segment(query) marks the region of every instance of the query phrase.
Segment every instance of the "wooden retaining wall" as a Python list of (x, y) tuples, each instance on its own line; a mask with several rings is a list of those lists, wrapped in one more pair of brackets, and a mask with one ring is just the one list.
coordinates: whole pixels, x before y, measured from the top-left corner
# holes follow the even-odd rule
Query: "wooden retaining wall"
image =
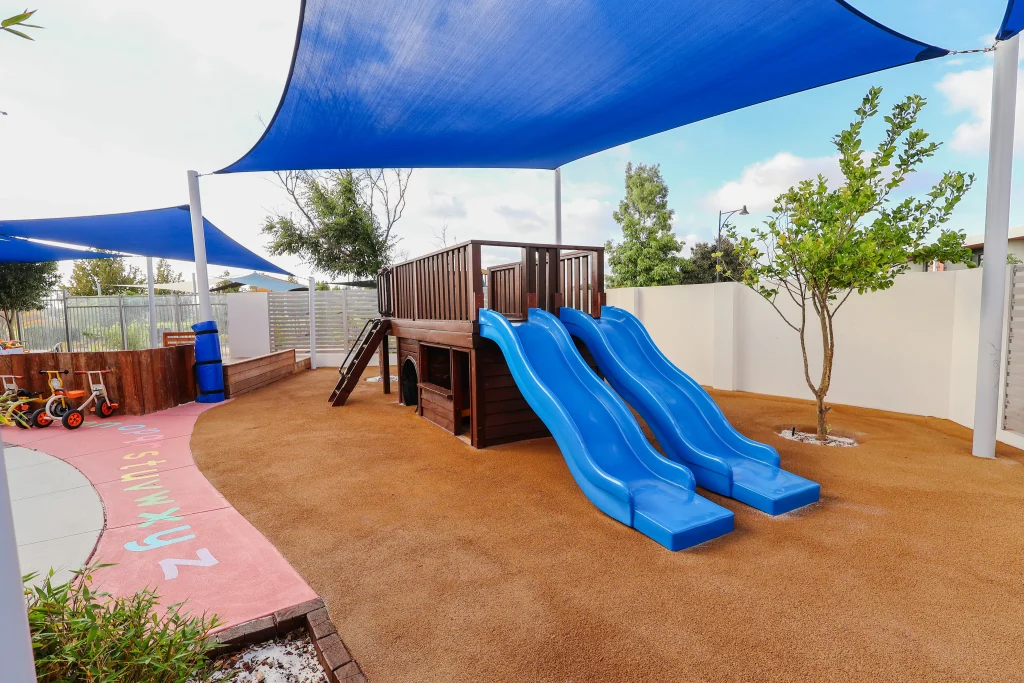
[(57, 353), (48, 352), (4, 355), (0, 357), (0, 374), (23, 375), (18, 381), (20, 387), (48, 396), (47, 376), (38, 374), (40, 370), (63, 369), (73, 371), (63, 377), (66, 388), (89, 390), (87, 376), (73, 374), (77, 370), (114, 370), (103, 378), (113, 401), (120, 404), (116, 414), (131, 415), (144, 415), (195, 400), (196, 392), (193, 370), (194, 346), (175, 347), (129, 351)]
[(291, 375), (302, 369), (309, 369), (309, 359), (298, 365), (296, 363), (294, 349), (287, 349), (282, 351), (255, 357), (226, 362), (223, 367), (224, 373), (225, 394), (229, 399), (260, 388)]

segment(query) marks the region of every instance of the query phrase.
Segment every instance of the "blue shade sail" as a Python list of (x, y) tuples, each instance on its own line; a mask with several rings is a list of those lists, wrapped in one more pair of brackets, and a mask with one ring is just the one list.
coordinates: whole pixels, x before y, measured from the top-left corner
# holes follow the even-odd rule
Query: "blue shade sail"
[(375, 167), (453, 167), (552, 168), (614, 146), (740, 108), (856, 76), (945, 55), (948, 51), (910, 39), (877, 23), (840, 0), (458, 0), (304, 0), (291, 71), (279, 107), (261, 139), (244, 157), (219, 172)]
[(1024, 27), (1024, 3), (1019, 0), (1008, 0), (1006, 11), (999, 31), (996, 36), (998, 40), (1007, 40), (1018, 34)]
[(307, 286), (302, 284), (292, 283), (275, 278), (272, 278), (255, 272), (248, 275), (233, 277), (223, 278), (227, 283), (246, 285), (274, 292), (283, 292), (301, 290), (308, 290)]
[(0, 263), (34, 263), (99, 258), (109, 258), (116, 255), (77, 250), (64, 247), (37, 243), (22, 239), (4, 237), (0, 236)]
[[(142, 256), (194, 261), (191, 221), (188, 205), (143, 211), (91, 216), (0, 221), (0, 235), (4, 235), (49, 240)], [(285, 274), (291, 274), (242, 246), (204, 218), (207, 261), (211, 264)]]

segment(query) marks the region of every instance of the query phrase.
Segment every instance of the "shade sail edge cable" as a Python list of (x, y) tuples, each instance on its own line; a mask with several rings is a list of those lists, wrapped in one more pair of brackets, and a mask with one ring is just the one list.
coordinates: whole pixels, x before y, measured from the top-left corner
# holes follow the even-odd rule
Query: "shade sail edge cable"
[(96, 252), (82, 251), (56, 245), (44, 244), (21, 238), (0, 235), (0, 263), (37, 263), (72, 260), (110, 258), (114, 258), (118, 254), (108, 254)]
[[(172, 259), (189, 262), (195, 261), (189, 207), (185, 205), (102, 215), (11, 220), (0, 220), (0, 235), (48, 240), (69, 244), (120, 252), (130, 255)], [(208, 262), (219, 266), (243, 268), (287, 275), (292, 274), (255, 253), (230, 237), (204, 217), (204, 225)]]
[[(340, 3), (324, 0), (302, 0), (290, 70), (273, 116), (255, 144), (240, 159), (214, 173), (363, 167), (472, 168), (554, 168), (583, 156), (727, 112), (867, 74), (947, 55), (950, 51), (907, 36), (876, 21), (843, 0), (646, 0), (641, 6), (622, 9), (616, 0), (592, 0), (593, 12), (573, 1), (539, 9), (508, 2), (490, 14), (461, 9), (439, 0), (371, 0)], [(411, 57), (406, 39), (412, 15), (426, 32)], [(570, 25), (575, 29), (570, 40), (550, 41), (550, 35)], [(433, 43), (448, 47), (431, 51)]]

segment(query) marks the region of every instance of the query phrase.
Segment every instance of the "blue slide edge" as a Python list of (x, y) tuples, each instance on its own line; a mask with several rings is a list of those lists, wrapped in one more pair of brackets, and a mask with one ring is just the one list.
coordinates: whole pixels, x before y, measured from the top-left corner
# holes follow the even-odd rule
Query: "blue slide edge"
[[(777, 451), (770, 446), (750, 439), (736, 430), (704, 388), (676, 366), (662, 353), (639, 320), (623, 309), (605, 305), (600, 322), (583, 312), (563, 307), (559, 313), (568, 331), (586, 344), (610, 384), (644, 418), (669, 457), (688, 466), (701, 487), (744, 503), (772, 515), (783, 514), (820, 500), (820, 485), (781, 469)], [(644, 353), (641, 362), (650, 363), (649, 371), (655, 371), (682, 392), (721, 442), (720, 447), (711, 451), (699, 449), (687, 438), (685, 421), (650, 387), (618, 356), (602, 328), (631, 336)], [(749, 465), (740, 461), (740, 476), (736, 476), (737, 458), (753, 460)]]
[[(478, 321), (481, 336), (496, 342), (505, 357), (514, 380), (527, 402), (551, 432), (577, 485), (595, 506), (610, 517), (643, 533), (670, 550), (679, 550), (711, 540), (732, 531), (734, 527), (733, 513), (697, 495), (693, 476), (685, 466), (665, 461), (649, 444), (626, 406), (587, 366), (561, 322), (551, 314), (539, 309), (529, 309), (527, 324), (541, 324), (555, 337), (560, 350), (581, 378), (591, 380), (587, 387), (594, 392), (606, 392), (606, 402), (621, 404), (622, 414), (616, 419), (620, 428), (626, 435), (635, 430), (634, 443), (638, 437), (650, 451), (647, 464), (667, 479), (675, 478), (675, 484), (692, 492), (695, 525), (682, 532), (671, 533), (649, 515), (636, 509), (634, 494), (628, 482), (621, 481), (604, 472), (592, 458), (586, 441), (558, 397), (557, 392), (543, 382), (531, 365), (520, 338), (507, 318), (488, 309), (480, 309)], [(675, 466), (666, 470), (658, 461)]]

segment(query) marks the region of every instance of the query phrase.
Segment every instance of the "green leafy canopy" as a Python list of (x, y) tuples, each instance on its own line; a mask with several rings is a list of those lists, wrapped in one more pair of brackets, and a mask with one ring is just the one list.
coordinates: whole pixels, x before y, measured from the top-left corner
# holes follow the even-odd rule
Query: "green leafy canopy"
[[(890, 289), (896, 276), (906, 271), (912, 262), (936, 259), (966, 263), (972, 254), (963, 245), (964, 233), (942, 228), (974, 181), (974, 174), (948, 170), (924, 196), (898, 199), (893, 195), (924, 161), (934, 155), (940, 146), (915, 124), (926, 100), (918, 95), (908, 96), (883, 117), (886, 129), (874, 151), (866, 152), (861, 139), (865, 124), (878, 114), (881, 88), (871, 88), (855, 112), (855, 120), (833, 139), (844, 180), (833, 189), (821, 174), (788, 190), (776, 199), (772, 217), (749, 235), (739, 236), (735, 228), (729, 228), (730, 236), (747, 265), (739, 279), (769, 301), (786, 323), (800, 334), (806, 382), (819, 402), (819, 438), (824, 437), (824, 398), (830, 384), (834, 347), (833, 318), (851, 294)], [(816, 383), (809, 374), (805, 336), (809, 316), (818, 318), (824, 353), (822, 376)], [(928, 237), (939, 230), (938, 239), (927, 245)]]
[(143, 285), (147, 281), (140, 268), (130, 264), (123, 256), (114, 258), (84, 259), (75, 261), (68, 285), (68, 293), (75, 296), (97, 296), (97, 280), (104, 295), (115, 295), (119, 294), (132, 295), (142, 294), (143, 289), (120, 287), (120, 285)]
[(679, 284), (681, 277), (680, 273), (681, 261), (679, 254), (682, 246), (672, 231), (671, 221), (674, 213), (668, 206), (668, 188), (660, 173), (660, 166), (627, 163), (625, 175), (626, 195), (613, 215), (622, 228), (623, 240), (617, 245), (610, 241), (606, 245), (612, 276), (609, 283), (610, 287), (635, 287)]
[(296, 255), (317, 271), (332, 277), (347, 275), (358, 277), (372, 277), (391, 262), (398, 239), (393, 234), (394, 225), (400, 219), (405, 206), (405, 193), (411, 173), (408, 169), (348, 169), (321, 173), (299, 172), (277, 175), (298, 211), (298, 216), (277, 214), (266, 218), (263, 233), (270, 237), (268, 248), (272, 255)]
[(43, 309), (45, 296), (60, 284), (60, 278), (57, 262), (46, 262), (44, 263), (0, 263), (0, 315), (4, 320), (8, 338), (13, 338), (16, 332), (14, 318), (17, 312)]

